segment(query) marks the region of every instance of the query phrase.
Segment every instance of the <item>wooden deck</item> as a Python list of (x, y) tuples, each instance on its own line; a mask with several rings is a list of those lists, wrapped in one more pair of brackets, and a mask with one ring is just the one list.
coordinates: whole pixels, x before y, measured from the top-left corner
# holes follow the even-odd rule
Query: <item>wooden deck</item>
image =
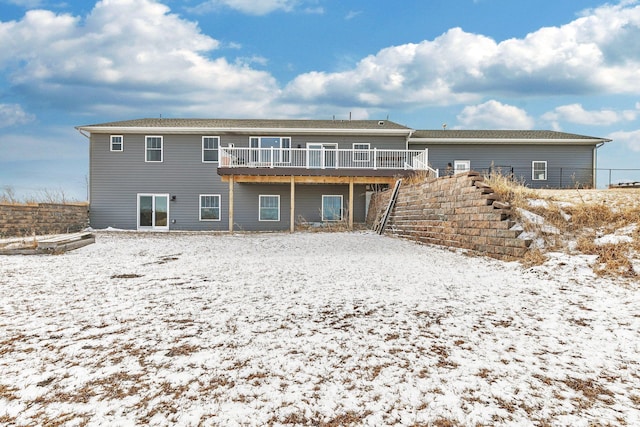
[(95, 236), (90, 232), (79, 232), (77, 233), (63, 234), (47, 236), (39, 236), (10, 239), (0, 242), (0, 255), (26, 255), (49, 254), (59, 254), (91, 244), (95, 242)]

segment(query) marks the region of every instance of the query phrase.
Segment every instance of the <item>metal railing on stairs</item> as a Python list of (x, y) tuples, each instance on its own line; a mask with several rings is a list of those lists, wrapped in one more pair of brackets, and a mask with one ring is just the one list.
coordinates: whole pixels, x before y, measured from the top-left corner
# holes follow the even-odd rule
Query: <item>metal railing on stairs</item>
[(396, 201), (401, 183), (403, 179), (398, 179), (395, 184), (390, 198), (389, 202), (385, 211), (380, 219), (380, 222), (376, 225), (375, 230), (379, 235), (383, 234), (385, 228), (389, 217), (392, 211)]

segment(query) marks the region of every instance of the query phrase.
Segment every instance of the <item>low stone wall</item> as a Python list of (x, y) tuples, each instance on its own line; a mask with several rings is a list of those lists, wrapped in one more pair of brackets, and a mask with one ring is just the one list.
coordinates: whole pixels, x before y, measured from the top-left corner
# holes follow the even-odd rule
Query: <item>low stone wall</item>
[(80, 204), (60, 204), (40, 203), (38, 204), (0, 204), (0, 237), (25, 236), (77, 232), (87, 227), (89, 222), (88, 205), (84, 203)]
[[(464, 249), (474, 253), (501, 259), (516, 259), (525, 255), (531, 242), (518, 238), (522, 231), (510, 229), (516, 224), (512, 221), (509, 205), (499, 200), (491, 188), (485, 183), (480, 175), (474, 172), (432, 179), (417, 184), (401, 185), (396, 202), (386, 225), (385, 233), (425, 243)], [(375, 212), (370, 208), (369, 225), (379, 217), (387, 206), (391, 190), (373, 196)]]

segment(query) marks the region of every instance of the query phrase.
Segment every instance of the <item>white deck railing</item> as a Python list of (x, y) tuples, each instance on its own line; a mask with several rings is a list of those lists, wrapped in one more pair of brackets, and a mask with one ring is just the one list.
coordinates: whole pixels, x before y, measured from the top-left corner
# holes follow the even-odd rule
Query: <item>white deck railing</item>
[(357, 169), (380, 170), (427, 170), (437, 176), (437, 171), (428, 166), (428, 150), (406, 150), (360, 149), (302, 148), (259, 148), (237, 147), (219, 147), (219, 167), (238, 168), (292, 168), (315, 169)]

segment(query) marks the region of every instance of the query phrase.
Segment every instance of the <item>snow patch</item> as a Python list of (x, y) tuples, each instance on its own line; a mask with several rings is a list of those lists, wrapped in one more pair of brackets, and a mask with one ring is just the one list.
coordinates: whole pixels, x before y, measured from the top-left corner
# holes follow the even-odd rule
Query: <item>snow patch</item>
[(594, 420), (630, 425), (640, 424), (640, 410), (635, 402), (640, 383), (632, 368), (640, 366), (640, 292), (596, 276), (590, 268), (596, 257), (551, 253), (546, 264), (528, 269), (521, 266), (365, 232), (355, 233), (185, 234), (97, 233), (96, 243), (55, 257), (0, 257), (0, 391), (0, 419), (12, 425), (40, 425), (65, 416), (68, 425), (281, 425), (286, 424), (431, 425), (443, 420), (462, 425), (532, 425), (537, 420), (559, 425), (585, 425)]

